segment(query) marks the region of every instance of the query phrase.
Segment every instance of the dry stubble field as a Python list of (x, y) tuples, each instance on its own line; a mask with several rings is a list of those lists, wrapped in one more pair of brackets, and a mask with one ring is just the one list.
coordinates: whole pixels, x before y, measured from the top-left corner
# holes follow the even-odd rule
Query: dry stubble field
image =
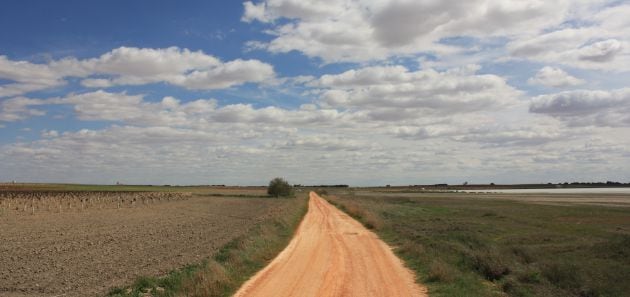
[[(87, 296), (104, 295), (112, 287), (131, 283), (137, 276), (162, 275), (191, 263), (198, 263), (214, 254), (219, 248), (257, 224), (271, 217), (288, 200), (257, 198), (234, 198), (213, 196), (237, 193), (241, 195), (261, 195), (265, 193), (260, 190), (226, 189), (193, 189), (196, 193), (191, 195), (170, 194), (171, 199), (150, 199), (145, 197), (159, 197), (160, 193), (152, 195), (127, 192), (113, 193), (97, 195), (93, 192), (50, 193), (52, 198), (32, 198), (32, 192), (21, 190), (26, 204), (15, 204), (20, 195), (12, 195), (13, 206), (9, 207), (6, 190), (0, 193), (0, 256), (0, 295), (10, 297), (35, 296)], [(127, 203), (120, 205), (118, 201), (121, 196)]]

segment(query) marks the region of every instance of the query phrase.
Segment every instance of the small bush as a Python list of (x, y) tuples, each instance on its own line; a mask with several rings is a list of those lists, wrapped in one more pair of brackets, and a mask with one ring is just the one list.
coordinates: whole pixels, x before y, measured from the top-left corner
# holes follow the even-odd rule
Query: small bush
[(530, 269), (528, 270), (523, 272), (519, 274), (518, 279), (520, 282), (524, 283), (537, 284), (541, 283), (543, 278), (542, 274), (538, 271), (536, 270)]
[(546, 265), (543, 269), (543, 274), (547, 280), (551, 283), (561, 288), (578, 288), (582, 285), (582, 281), (579, 274), (578, 268), (576, 264), (563, 261), (558, 261)]
[(328, 195), (328, 191), (325, 189), (319, 189), (315, 190), (315, 191), (319, 196)]
[(283, 196), (281, 197), (293, 196), (293, 188), (287, 181), (282, 178), (278, 177), (276, 177), (270, 181), (267, 191), (267, 193), (271, 196), (278, 197)]
[(452, 267), (440, 260), (435, 260), (429, 265), (428, 281), (435, 282), (452, 282), (454, 279), (455, 270)]
[(528, 297), (533, 296), (531, 292), (524, 286), (523, 286), (518, 282), (512, 279), (506, 279), (501, 286), (501, 289), (510, 296), (519, 297)]
[(537, 258), (537, 256), (532, 248), (525, 247), (519, 246), (515, 246), (511, 249), (513, 253), (517, 257), (520, 262), (526, 264), (530, 264), (536, 262)]
[(474, 251), (472, 254), (472, 264), (473, 268), (479, 272), (488, 280), (492, 281), (501, 279), (504, 276), (510, 273), (510, 270), (502, 255), (498, 251), (492, 250), (482, 250), (480, 251)]

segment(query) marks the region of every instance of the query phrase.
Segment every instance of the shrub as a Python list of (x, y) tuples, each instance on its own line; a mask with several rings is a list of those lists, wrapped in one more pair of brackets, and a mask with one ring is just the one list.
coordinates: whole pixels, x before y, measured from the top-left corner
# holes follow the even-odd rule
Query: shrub
[(314, 191), (320, 196), (327, 195), (328, 195), (328, 191), (325, 189), (321, 189), (321, 188)]
[(278, 197), (282, 196), (284, 197), (293, 195), (293, 188), (287, 181), (282, 178), (278, 177), (276, 177), (270, 181), (267, 191), (267, 193), (271, 196)]
[(542, 272), (544, 277), (551, 283), (561, 288), (579, 288), (583, 282), (579, 274), (578, 266), (574, 263), (563, 261), (555, 261), (557, 262), (552, 262), (545, 265)]
[(450, 266), (444, 262), (438, 259), (432, 261), (429, 267), (428, 281), (435, 282), (452, 282), (455, 277), (455, 270)]
[(472, 267), (484, 276), (488, 280), (492, 281), (500, 279), (504, 276), (510, 273), (510, 270), (505, 259), (503, 257), (498, 251), (489, 249), (487, 250), (481, 250), (473, 251), (471, 256), (472, 260)]

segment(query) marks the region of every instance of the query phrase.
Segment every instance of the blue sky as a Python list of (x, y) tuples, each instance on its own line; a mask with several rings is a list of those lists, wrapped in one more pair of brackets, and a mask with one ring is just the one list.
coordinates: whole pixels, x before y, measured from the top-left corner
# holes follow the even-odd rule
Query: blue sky
[(630, 6), (622, 1), (540, 1), (476, 0), (463, 3), (456, 1), (384, 1), (362, 0), (326, 1), (265, 0), (252, 2), (226, 1), (4, 1), (0, 16), (0, 179), (38, 182), (212, 184), (263, 184), (274, 176), (283, 176), (295, 183), (346, 183), (357, 185), (487, 182), (515, 183), (608, 180), (630, 181), (630, 85), (630, 24), (627, 19)]

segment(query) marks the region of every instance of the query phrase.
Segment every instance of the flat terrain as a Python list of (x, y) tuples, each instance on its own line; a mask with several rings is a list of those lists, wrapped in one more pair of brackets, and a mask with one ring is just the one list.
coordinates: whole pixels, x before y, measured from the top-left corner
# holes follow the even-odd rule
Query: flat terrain
[(630, 296), (630, 223), (630, 195), (612, 194), (474, 194), (448, 192), (423, 193), (408, 191), (350, 189), (333, 191), (326, 198), (374, 230), (389, 244), (396, 247), (395, 251), (418, 275), (421, 282), (427, 285), (431, 296)]
[(236, 293), (236, 297), (272, 296), (276, 297), (293, 296), (313, 297), (322, 296), (376, 296), (401, 297), (426, 296), (425, 289), (415, 283), (414, 276), (393, 253), (390, 248), (375, 235), (349, 216), (338, 210), (317, 195), (311, 192), (308, 212), (288, 247), (265, 268), (251, 279)]
[(587, 193), (582, 194), (578, 193), (561, 193), (557, 194), (545, 193), (478, 193), (452, 192), (404, 192), (388, 191), (384, 190), (380, 191), (374, 191), (358, 190), (351, 192), (355, 195), (386, 198), (384, 197), (402, 197), (411, 198), (434, 197), (456, 198), (457, 197), (473, 199), (508, 200), (539, 204), (556, 205), (596, 205), (618, 207), (630, 207), (630, 194), (626, 193), (603, 193), (599, 194)]
[(144, 204), (139, 201), (134, 205), (116, 208), (114, 204), (107, 204), (109, 208), (88, 207), (81, 209), (77, 203), (72, 210), (64, 208), (62, 212), (35, 209), (35, 213), (18, 211), (2, 211), (0, 218), (0, 295), (10, 297), (33, 296), (87, 296), (104, 295), (111, 287), (129, 284), (138, 276), (161, 275), (190, 263), (198, 263), (212, 255), (222, 246), (267, 218), (288, 200), (256, 198), (234, 198), (195, 195), (183, 200)]

